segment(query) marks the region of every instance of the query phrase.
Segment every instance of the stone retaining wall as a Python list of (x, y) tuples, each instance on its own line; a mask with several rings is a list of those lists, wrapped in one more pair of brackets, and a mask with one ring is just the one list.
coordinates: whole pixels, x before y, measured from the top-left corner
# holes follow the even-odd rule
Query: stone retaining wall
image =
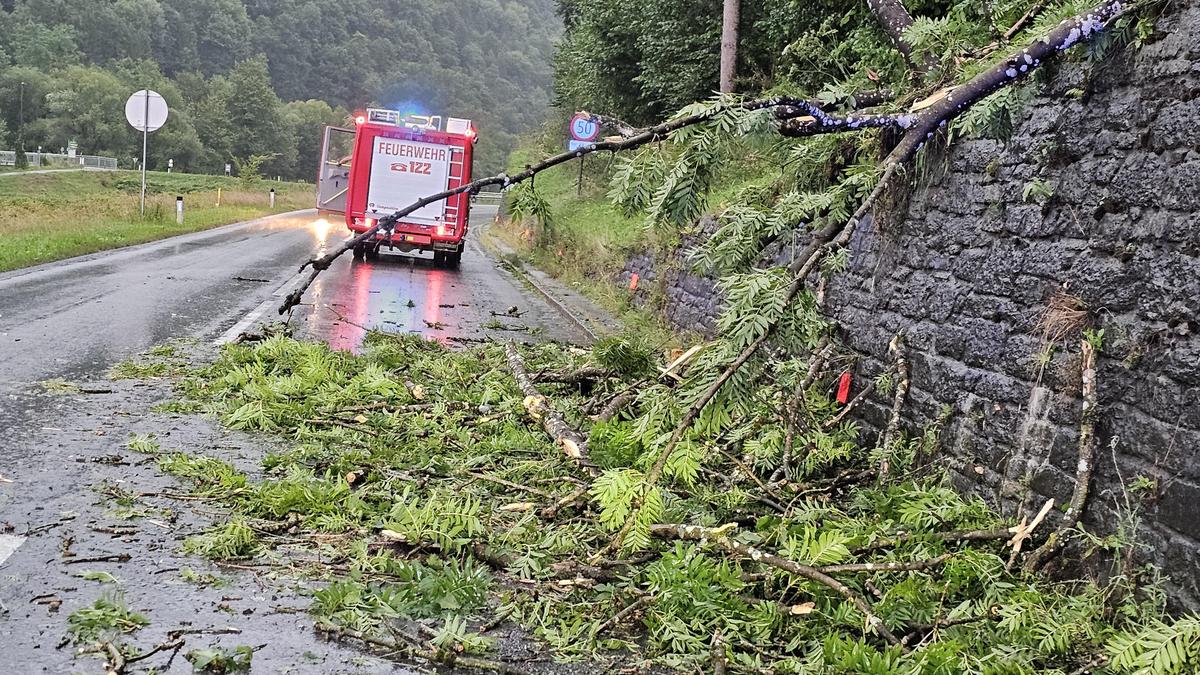
[[(1105, 331), (1106, 345), (1100, 365), (1100, 460), (1088, 520), (1100, 528), (1112, 524), (1122, 485), (1143, 474), (1158, 483), (1146, 506), (1143, 538), (1171, 578), (1169, 590), (1181, 607), (1200, 608), (1200, 221), (1200, 6), (1190, 0), (1176, 3), (1151, 42), (1092, 69), (1065, 65), (1024, 112), (1025, 118), (1008, 144), (985, 140), (960, 141), (949, 150), (945, 174), (913, 192), (905, 217), (863, 223), (851, 245), (851, 269), (830, 283), (828, 305), (845, 345), (861, 354), (857, 382), (864, 383), (889, 366), (887, 343), (898, 330), (906, 333), (912, 370), (912, 387), (905, 410), (908, 429), (917, 430), (933, 422), (947, 405), (953, 411), (942, 438), (959, 484), (1012, 511), (1032, 487), (1028, 500), (1040, 504), (1040, 496), (1068, 500), (1075, 476), (1079, 410), (1078, 333), (1047, 361), (1037, 328), (1051, 297), (1060, 291), (1082, 300)], [(623, 278), (638, 272), (641, 286), (660, 289), (666, 318), (681, 328), (711, 334), (720, 304), (712, 280), (687, 273), (677, 253), (671, 261), (644, 254), (630, 259)], [(880, 428), (891, 404), (882, 397), (865, 405), (860, 419), (869, 427)], [(1044, 180), (1055, 193), (1045, 205), (1024, 203), (1024, 189), (1033, 180)]]

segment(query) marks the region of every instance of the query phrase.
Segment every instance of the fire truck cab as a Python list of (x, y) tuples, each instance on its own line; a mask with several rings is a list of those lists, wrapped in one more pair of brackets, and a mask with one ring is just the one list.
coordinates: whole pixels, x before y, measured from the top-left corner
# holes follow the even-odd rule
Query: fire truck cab
[[(411, 205), (421, 199), (469, 183), (472, 179), (473, 148), (478, 136), (471, 120), (433, 116), (404, 116), (392, 110), (371, 109), (355, 116), (355, 130), (327, 127), (318, 182), (318, 210), (325, 214), (342, 214), (349, 229), (357, 235), (374, 227), (378, 220)], [(404, 217), (391, 231), (381, 231), (354, 250), (355, 259), (376, 258), (383, 247), (403, 252), (432, 251), (436, 265), (458, 266), (469, 226), (470, 195), (463, 193), (422, 207)]]

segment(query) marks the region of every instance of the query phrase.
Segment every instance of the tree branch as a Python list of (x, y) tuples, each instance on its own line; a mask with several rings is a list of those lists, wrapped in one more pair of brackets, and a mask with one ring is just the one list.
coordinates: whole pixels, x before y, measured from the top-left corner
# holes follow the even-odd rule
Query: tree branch
[(820, 569), (801, 564), (734, 540), (728, 535), (737, 525), (727, 525), (720, 528), (706, 528), (698, 526), (674, 524), (661, 524), (651, 526), (651, 534), (660, 538), (688, 540), (714, 544), (732, 554), (770, 566), (823, 585), (846, 598), (865, 616), (868, 630), (875, 632), (893, 645), (901, 645), (901, 641), (892, 633), (875, 613), (868, 601), (859, 593), (833, 578)]
[(916, 122), (916, 116), (907, 114), (893, 115), (853, 114), (842, 116), (828, 114), (820, 105), (810, 101), (799, 100), (775, 108), (775, 117), (781, 121), (780, 133), (786, 137), (803, 137), (827, 133), (854, 131), (872, 128), (891, 128), (908, 129)]
[(881, 462), (879, 469), (879, 477), (881, 481), (886, 478), (890, 470), (890, 465), (887, 454), (899, 431), (902, 409), (910, 385), (909, 374), (909, 365), (905, 354), (902, 334), (897, 334), (889, 345), (889, 351), (892, 355), (895, 362), (897, 380), (890, 419), (882, 438), (880, 446), (884, 451), (884, 458)]
[(1001, 529), (924, 533), (902, 533), (888, 539), (882, 539), (851, 550), (853, 555), (859, 555), (877, 550), (895, 547), (911, 541), (938, 541), (943, 543), (969, 541), (987, 541), (1008, 540), (1019, 529), (1014, 527)]
[[(463, 193), (475, 194), (485, 187), (498, 186), (505, 188), (528, 180), (543, 171), (593, 153), (626, 151), (666, 139), (672, 132), (711, 120), (725, 110), (736, 109), (747, 111), (764, 110), (786, 105), (803, 106), (813, 105), (807, 101), (790, 97), (773, 97), (721, 105), (700, 113), (674, 119), (617, 141), (604, 141), (549, 157), (512, 176), (501, 174), (484, 178), (422, 198), (392, 214), (381, 218), (372, 228), (347, 240), (321, 257), (311, 259), (301, 266), (300, 272), (312, 266), (312, 272), (284, 301), (278, 311), (283, 314), (300, 304), (304, 294), (321, 272), (327, 269), (340, 256), (372, 238), (381, 231), (390, 230), (406, 216), (426, 206)], [(851, 131), (856, 128), (837, 123), (832, 126), (818, 126), (805, 128), (799, 135), (811, 135)]]
[(567, 423), (560, 413), (550, 406), (545, 397), (537, 389), (526, 369), (524, 361), (514, 345), (510, 343), (505, 345), (507, 361), (517, 383), (525, 397), (524, 406), (531, 418), (538, 422), (561, 450), (581, 468), (594, 477), (600, 475), (600, 470), (588, 459), (587, 441)]
[(914, 72), (921, 74), (930, 71), (931, 63), (917, 63), (913, 58), (912, 47), (904, 39), (904, 34), (913, 23), (913, 18), (901, 0), (867, 0), (868, 7), (884, 31), (892, 41), (893, 45), (901, 54)]
[(1119, 0), (1106, 0), (1086, 13), (1066, 20), (1044, 37), (1036, 40), (964, 84), (946, 93), (944, 97), (924, 109), (918, 114), (918, 118), (889, 156), (887, 161), (906, 162), (936, 133), (975, 104), (999, 90), (1026, 78), (1048, 59), (1080, 43), (1090, 41), (1103, 31), (1111, 21), (1124, 13), (1125, 5)]
[(1081, 344), (1082, 356), (1081, 364), (1083, 403), (1079, 439), (1079, 456), (1075, 486), (1072, 498), (1060, 524), (1040, 547), (1031, 553), (1024, 563), (1024, 569), (1028, 572), (1036, 571), (1060, 549), (1067, 531), (1076, 526), (1080, 519), (1089, 494), (1089, 486), (1095, 463), (1095, 425), (1098, 403), (1096, 365), (1096, 350), (1088, 340), (1084, 339)]
[(1029, 21), (1038, 15), (1047, 5), (1047, 0), (1039, 0), (1019, 19), (1003, 34), (1003, 39), (1008, 42), (1019, 33)]
[(819, 568), (820, 571), (826, 574), (876, 572), (895, 572), (920, 571), (939, 566), (951, 558), (953, 554), (947, 553), (928, 560), (908, 562), (857, 563), (853, 564), (832, 565)]

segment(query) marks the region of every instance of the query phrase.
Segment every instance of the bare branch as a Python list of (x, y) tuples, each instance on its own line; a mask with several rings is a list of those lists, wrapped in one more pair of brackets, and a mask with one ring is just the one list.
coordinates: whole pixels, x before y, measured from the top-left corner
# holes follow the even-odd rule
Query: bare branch
[(897, 572), (920, 571), (939, 566), (951, 558), (954, 554), (947, 553), (928, 560), (908, 562), (857, 563), (853, 564), (832, 565), (819, 568), (820, 571), (827, 574), (875, 572)]
[(931, 64), (925, 62), (919, 63), (914, 60), (911, 46), (904, 39), (904, 34), (913, 23), (913, 18), (901, 0), (867, 0), (868, 6), (883, 30), (890, 38), (896, 50), (900, 52), (913, 71), (922, 74), (930, 70)]
[(1047, 562), (1061, 548), (1065, 534), (1079, 522), (1089, 494), (1089, 486), (1095, 463), (1095, 423), (1098, 404), (1096, 364), (1096, 351), (1092, 343), (1085, 339), (1081, 342), (1082, 356), (1081, 366), (1083, 402), (1079, 438), (1079, 456), (1075, 486), (1072, 498), (1060, 524), (1040, 547), (1031, 553), (1024, 563), (1024, 570), (1034, 572)]
[(936, 541), (948, 543), (952, 542), (989, 541), (1008, 540), (1018, 531), (1018, 527), (998, 529), (925, 533), (902, 533), (888, 539), (882, 539), (852, 550), (853, 555), (859, 555), (873, 551), (895, 547), (911, 541)]
[(600, 471), (588, 458), (587, 441), (567, 423), (560, 413), (550, 406), (545, 396), (538, 391), (526, 369), (524, 361), (514, 345), (510, 343), (505, 346), (506, 354), (509, 366), (520, 389), (525, 396), (524, 406), (529, 416), (539, 423), (552, 438), (563, 453), (593, 477), (599, 475)]
[(909, 365), (905, 354), (902, 334), (897, 334), (889, 345), (889, 351), (894, 358), (897, 377), (892, 410), (888, 425), (882, 437), (880, 447), (884, 449), (884, 456), (879, 469), (879, 480), (886, 478), (890, 470), (887, 454), (899, 431), (902, 409), (910, 385), (909, 374)]
[(1018, 20), (1004, 33), (1003, 38), (1005, 41), (1009, 41), (1019, 33), (1024, 28), (1026, 24), (1044, 10), (1047, 5), (1046, 0), (1039, 0)]
[(610, 128), (623, 138), (631, 138), (645, 132), (645, 128), (638, 128), (631, 125), (618, 118), (612, 116), (584, 111), (582, 114), (587, 115), (602, 125)]

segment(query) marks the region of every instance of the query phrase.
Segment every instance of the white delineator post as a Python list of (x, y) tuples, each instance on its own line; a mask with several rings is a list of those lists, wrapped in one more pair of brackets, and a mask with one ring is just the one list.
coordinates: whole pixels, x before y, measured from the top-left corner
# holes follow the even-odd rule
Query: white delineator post
[(269, 194), (270, 204), (270, 208), (275, 208), (276, 200), (276, 192), (274, 188), (272, 188)]
[(184, 222), (184, 198), (181, 196), (177, 196), (176, 201), (176, 216), (177, 224), (182, 225)]

